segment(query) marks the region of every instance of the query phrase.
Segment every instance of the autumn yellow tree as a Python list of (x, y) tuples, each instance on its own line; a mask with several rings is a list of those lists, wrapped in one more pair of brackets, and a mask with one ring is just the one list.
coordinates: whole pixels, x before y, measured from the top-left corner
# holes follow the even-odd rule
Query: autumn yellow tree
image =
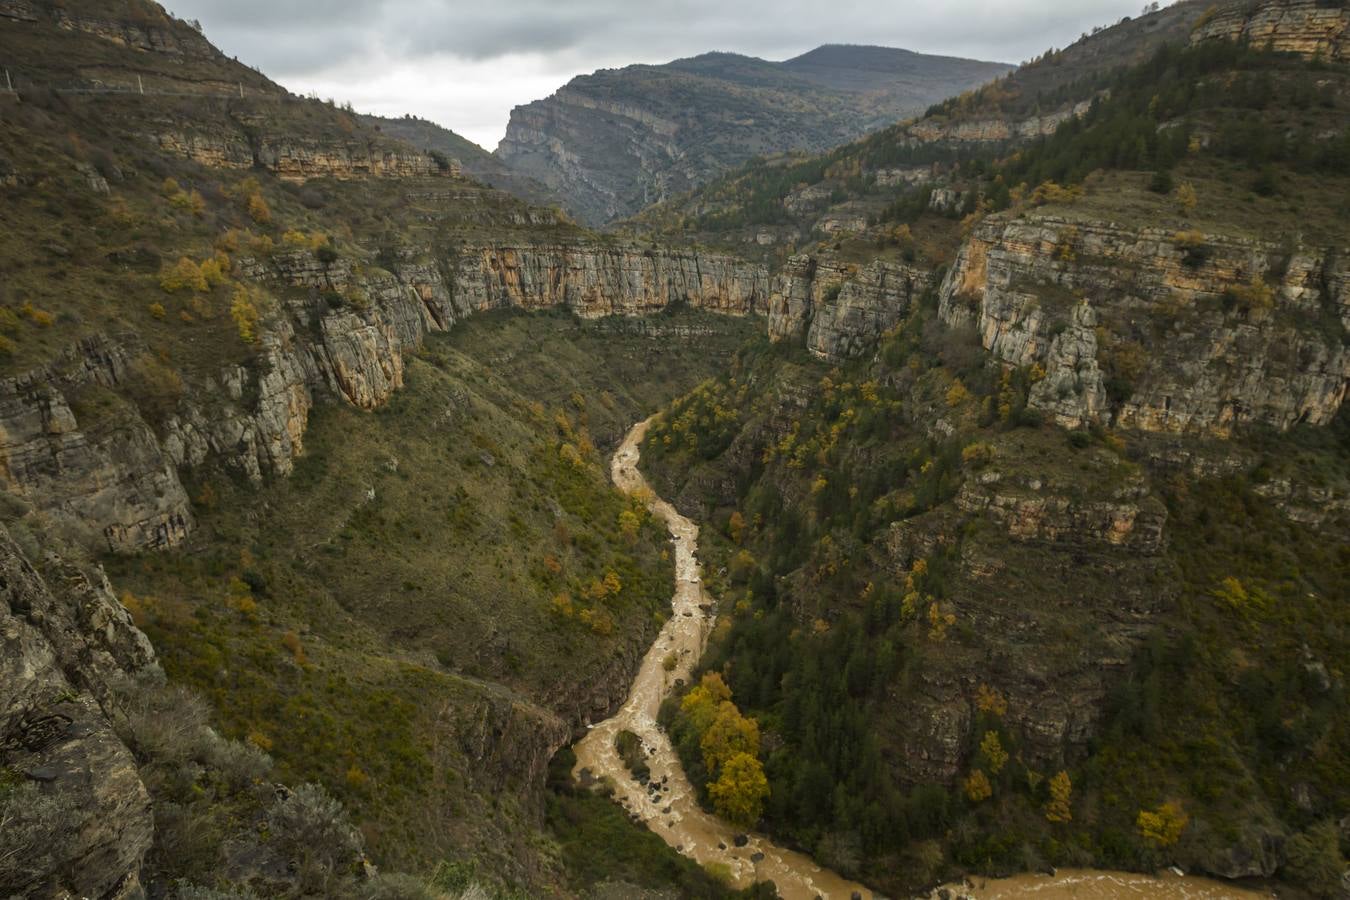
[(980, 743), (980, 752), (988, 764), (989, 769), (992, 774), (997, 775), (1007, 763), (1009, 755), (1002, 745), (998, 733), (994, 731), (987, 731)]
[(1194, 210), (1198, 204), (1198, 197), (1194, 187), (1190, 182), (1184, 182), (1177, 188), (1177, 202), (1182, 212), (1188, 214)]
[(977, 695), (977, 707), (981, 712), (985, 712), (995, 716), (1001, 717), (1007, 713), (1007, 700), (1000, 692), (986, 684), (981, 683), (978, 688)]
[(270, 207), (261, 193), (254, 193), (247, 196), (247, 211), (254, 222), (263, 225), (269, 224), (273, 218)]
[(759, 760), (748, 753), (736, 753), (729, 757), (722, 766), (720, 776), (707, 787), (715, 809), (719, 816), (739, 827), (750, 828), (757, 822), (762, 814), (763, 804), (769, 793), (768, 783)]
[(257, 328), (260, 318), (260, 314), (247, 291), (242, 286), (235, 290), (232, 300), (230, 312), (238, 330), (241, 339), (246, 343), (254, 343), (257, 339)]
[(717, 672), (704, 673), (699, 685), (688, 692), (681, 701), (681, 712), (686, 716), (697, 733), (701, 734), (711, 726), (721, 703), (731, 699), (731, 692)]
[(746, 525), (745, 519), (739, 511), (733, 511), (730, 516), (728, 522), (728, 531), (729, 535), (734, 542), (738, 544), (742, 542), (744, 530)]
[(992, 796), (992, 785), (982, 769), (977, 769), (962, 783), (966, 795), (971, 802), (978, 803)]
[(1066, 823), (1072, 820), (1070, 805), (1072, 792), (1072, 783), (1066, 771), (1059, 771), (1049, 782), (1050, 799), (1045, 808), (1045, 816), (1048, 821), (1058, 823)]
[(929, 605), (928, 616), (930, 628), (928, 634), (929, 639), (938, 642), (945, 641), (947, 629), (956, 623), (956, 616), (951, 613), (944, 613), (938, 602), (934, 601)]
[(757, 758), (760, 744), (760, 736), (757, 723), (753, 719), (745, 718), (730, 700), (720, 702), (710, 726), (702, 734), (700, 744), (706, 769), (715, 776), (733, 756), (744, 753)]
[(621, 534), (628, 543), (632, 543), (636, 540), (641, 523), (638, 515), (631, 510), (625, 509), (620, 513), (619, 520), (619, 526)]
[(180, 257), (176, 264), (163, 270), (160, 276), (160, 284), (164, 291), (172, 293), (181, 290), (200, 291), (205, 292), (208, 288), (208, 283), (199, 266), (193, 261), (187, 257)]
[(200, 266), (200, 273), (208, 286), (213, 287), (226, 283), (229, 279), (230, 262), (228, 257), (221, 252), (202, 262)]
[(1139, 810), (1136, 823), (1142, 838), (1159, 848), (1173, 845), (1178, 841), (1189, 819), (1179, 803), (1169, 800), (1153, 810)]

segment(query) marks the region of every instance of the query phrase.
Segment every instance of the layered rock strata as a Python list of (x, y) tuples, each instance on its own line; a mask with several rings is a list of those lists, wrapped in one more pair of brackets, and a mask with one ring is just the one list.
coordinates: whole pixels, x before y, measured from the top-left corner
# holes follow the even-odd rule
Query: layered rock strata
[(1232, 4), (1212, 8), (1192, 32), (1192, 42), (1196, 43), (1208, 40), (1227, 40), (1247, 42), (1253, 47), (1266, 48), (1329, 60), (1342, 60), (1350, 56), (1347, 47), (1350, 34), (1350, 9), (1313, 0), (1266, 0), (1253, 4)]
[[(1253, 239), (1036, 215), (1023, 218), (989, 217), (962, 247), (941, 288), (940, 315), (951, 326), (974, 326), (985, 348), (1007, 366), (1039, 366), (1045, 374), (1032, 389), (1030, 403), (1069, 428), (1107, 422), (1152, 431), (1227, 435), (1240, 423), (1260, 423), (1284, 430), (1298, 423), (1328, 424), (1344, 401), (1350, 364), (1343, 331), (1350, 318), (1350, 281), (1337, 248), (1281, 247)], [(1330, 323), (1327, 328), (1307, 327), (1318, 320)]]
[(883, 333), (901, 322), (918, 296), (934, 284), (931, 271), (899, 263), (875, 261), (863, 267), (829, 260), (817, 260), (805, 254), (791, 257), (781, 273), (775, 278), (768, 300), (768, 330), (771, 341), (804, 340), (809, 351), (819, 358), (835, 362), (856, 357), (876, 347)]

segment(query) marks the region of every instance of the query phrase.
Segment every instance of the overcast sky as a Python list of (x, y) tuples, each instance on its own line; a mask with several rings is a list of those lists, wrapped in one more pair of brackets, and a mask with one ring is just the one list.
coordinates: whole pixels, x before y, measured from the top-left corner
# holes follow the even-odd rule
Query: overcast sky
[(491, 150), (502, 136), (512, 107), (546, 96), (577, 74), (634, 63), (658, 63), (711, 50), (733, 51), (775, 60), (789, 58), (824, 43), (878, 44), (918, 51), (1016, 63), (1076, 39), (1084, 31), (1140, 12), (1141, 0), (715, 0), (167, 0), (166, 7), (181, 18), (200, 20), (208, 38), (228, 54), (254, 66), (293, 91), (353, 103), (359, 111), (389, 115), (416, 114), (452, 129)]

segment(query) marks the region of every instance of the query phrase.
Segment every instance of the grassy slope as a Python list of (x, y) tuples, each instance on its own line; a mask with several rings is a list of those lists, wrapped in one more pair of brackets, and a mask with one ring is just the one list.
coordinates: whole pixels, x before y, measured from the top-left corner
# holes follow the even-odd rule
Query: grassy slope
[[(255, 350), (239, 340), (229, 310), (238, 275), (203, 292), (163, 290), (160, 275), (184, 256), (199, 263), (222, 251), (229, 263), (292, 248), (286, 236), (324, 239), (338, 253), (373, 267), (380, 250), (409, 243), (447, 247), (462, 240), (508, 239), (522, 234), (550, 239), (581, 234), (572, 228), (517, 228), (526, 204), (463, 178), (312, 180), (303, 186), (278, 180), (262, 169), (211, 168), (161, 152), (148, 135), (177, 132), (242, 141), (249, 130), (273, 138), (416, 152), (329, 104), (286, 96), (267, 79), (219, 54), (196, 32), (131, 0), (108, 9), (71, 9), (99, 17), (146, 16), (178, 37), (185, 54), (134, 53), (110, 41), (55, 27), (51, 22), (7, 24), (0, 34), (0, 51), (21, 74), (18, 97), (0, 94), (0, 107), (6, 126), (0, 134), (0, 176), (13, 173), (18, 183), (0, 187), (0, 337), (0, 373), (14, 374), (53, 360), (78, 339), (102, 332), (140, 335), (152, 356), (187, 379), (217, 374), (222, 364), (247, 364)], [(165, 90), (195, 90), (199, 82), (244, 82), (248, 98), (54, 94), (46, 85), (80, 83), (79, 74), (89, 70), (103, 72), (111, 84), (140, 73), (162, 80)], [(254, 190), (265, 201), (271, 215), (261, 221), (250, 213), (247, 196)], [(93, 189), (90, 175), (106, 179), (108, 193)], [(425, 195), (454, 194), (448, 201)]]

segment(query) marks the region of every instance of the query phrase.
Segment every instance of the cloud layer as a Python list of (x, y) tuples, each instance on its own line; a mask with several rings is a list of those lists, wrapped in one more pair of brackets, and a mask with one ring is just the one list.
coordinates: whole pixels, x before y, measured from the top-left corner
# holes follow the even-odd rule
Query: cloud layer
[(1117, 0), (949, 0), (941, 4), (911, 0), (652, 0), (640, 5), (628, 0), (184, 0), (166, 0), (170, 11), (181, 17), (200, 20), (208, 37), (227, 53), (257, 67), (293, 90), (352, 102), (359, 110), (389, 115), (413, 113), (443, 124), (491, 149), (503, 133), (511, 107), (548, 95), (576, 74), (638, 62), (658, 63), (711, 50), (728, 50), (771, 59), (786, 59), (824, 43), (863, 43), (1015, 63), (1076, 39), (1081, 32), (1139, 12), (1137, 5)]

